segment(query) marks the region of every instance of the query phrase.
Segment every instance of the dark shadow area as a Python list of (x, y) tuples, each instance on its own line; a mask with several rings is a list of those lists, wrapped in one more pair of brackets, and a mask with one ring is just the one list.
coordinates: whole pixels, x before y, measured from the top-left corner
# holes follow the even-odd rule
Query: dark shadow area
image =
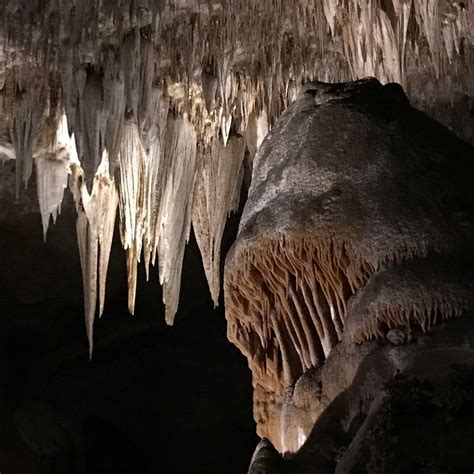
[[(257, 440), (252, 414), (251, 376), (245, 359), (226, 337), (226, 325), (223, 307), (213, 308), (194, 235), (186, 249), (182, 281), (181, 301), (174, 327), (166, 327), (157, 270), (151, 270), (150, 282), (146, 282), (144, 268), (140, 267), (135, 317), (128, 315), (125, 263), (117, 232), (111, 258), (105, 314), (95, 325), (94, 359), (89, 364), (83, 313), (81, 273), (76, 242), (74, 211), (67, 209), (50, 230), (46, 245), (42, 242), (39, 216), (30, 214), (0, 224), (1, 299), (0, 366), (0, 470), (1, 474), (136, 473), (245, 473)], [(228, 222), (223, 245), (224, 256), (237, 231), (238, 214)]]

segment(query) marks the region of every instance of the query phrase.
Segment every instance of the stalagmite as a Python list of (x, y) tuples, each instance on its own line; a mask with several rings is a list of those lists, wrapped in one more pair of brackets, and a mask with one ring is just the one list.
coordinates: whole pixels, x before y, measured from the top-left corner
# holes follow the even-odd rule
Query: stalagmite
[(205, 271), (211, 293), (215, 306), (219, 304), (220, 282), (220, 250), (222, 237), (227, 217), (231, 211), (235, 195), (240, 193), (238, 177), (241, 169), (245, 148), (245, 142), (243, 137), (231, 136), (226, 146), (217, 141), (212, 146), (210, 151), (200, 156), (197, 167), (197, 176), (193, 212), (193, 227), (202, 257)]

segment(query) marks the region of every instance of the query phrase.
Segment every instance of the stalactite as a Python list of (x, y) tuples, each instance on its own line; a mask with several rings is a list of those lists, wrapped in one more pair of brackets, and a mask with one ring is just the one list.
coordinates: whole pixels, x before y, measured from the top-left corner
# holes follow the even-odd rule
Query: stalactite
[(139, 260), (144, 229), (144, 220), (146, 210), (143, 206), (145, 188), (144, 178), (146, 162), (146, 155), (141, 141), (137, 123), (135, 119), (131, 118), (124, 124), (118, 152), (118, 161), (120, 172), (120, 206), (121, 236), (124, 249), (127, 253), (128, 287), (128, 305), (130, 313), (134, 315), (137, 275), (137, 264)]
[(134, 114), (136, 118), (138, 115), (138, 106), (140, 99), (140, 75), (141, 65), (140, 44), (141, 40), (139, 30), (135, 28), (129, 35), (121, 47), (121, 57), (122, 69), (124, 73), (126, 97), (126, 103), (127, 111)]
[(78, 89), (76, 83), (74, 72), (74, 49), (70, 41), (64, 44), (60, 52), (60, 56), (59, 73), (61, 78), (62, 92), (62, 102), (65, 114), (68, 120), (69, 132), (72, 133), (76, 116), (76, 110), (78, 98)]
[(104, 97), (103, 80), (102, 75), (93, 71), (89, 71), (86, 77), (83, 94), (79, 94), (80, 133), (75, 136), (80, 142), (79, 148), (81, 165), (85, 173), (84, 177), (90, 190), (97, 169), (100, 163), (100, 159), (104, 146), (106, 119), (106, 111), (104, 107)]
[[(38, 62), (45, 61), (56, 43), (61, 46), (61, 57), (58, 63), (63, 81), (70, 126), (76, 102), (75, 95), (82, 95), (80, 79), (70, 80), (88, 64), (100, 71), (108, 49), (115, 50), (123, 77), (127, 106), (141, 122), (153, 80), (166, 81), (169, 88), (179, 81), (189, 91), (197, 84), (202, 91), (202, 100), (210, 115), (215, 108), (224, 143), (241, 107), (244, 94), (254, 102), (248, 111), (266, 106), (270, 124), (287, 104), (291, 91), (286, 85), (289, 77), (295, 84), (314, 79), (337, 81), (373, 74), (383, 81), (397, 81), (407, 84), (407, 70), (419, 61), (415, 54), (426, 42), (435, 73), (444, 73), (448, 82), (449, 73), (440, 69), (448, 60), (468, 63), (462, 56), (472, 45), (472, 27), (473, 15), (471, 2), (441, 3), (434, 0), (352, 1), (333, 2), (325, 0), (321, 5), (305, 0), (296, 5), (265, 2), (257, 7), (249, 0), (234, 2), (222, 1), (222, 8), (217, 4), (212, 8), (201, 4), (193, 10), (194, 21), (182, 21), (190, 12), (171, 3), (165, 8), (156, 9), (156, 5), (128, 3), (112, 4), (108, 2), (80, 4), (62, 2), (54, 3), (50, 0), (37, 9), (23, 1), (20, 6), (9, 6), (6, 10), (8, 29), (7, 44), (32, 55), (31, 26), (39, 29), (36, 35), (47, 54), (35, 55)], [(60, 35), (69, 32), (70, 41), (63, 42)], [(158, 10), (163, 11), (158, 24), (154, 23)], [(48, 24), (56, 25), (57, 32), (42, 26)], [(258, 53), (246, 54), (257, 46)], [(26, 17), (33, 25), (23, 24)], [(82, 157), (82, 146), (78, 144), (79, 152)], [(187, 104), (182, 111), (192, 108)]]
[[(272, 391), (280, 385), (280, 395), (283, 389), (282, 380), (293, 383), (297, 377), (310, 368), (316, 366), (327, 357), (330, 351), (342, 337), (346, 312), (346, 301), (376, 270), (354, 253), (349, 244), (338, 241), (322, 241), (316, 235), (299, 238), (284, 238), (259, 241), (243, 251), (239, 258), (232, 254), (226, 273), (226, 311), (232, 317), (228, 319), (228, 338), (251, 355), (250, 368), (265, 375), (258, 382)], [(242, 332), (256, 333), (260, 342), (247, 345), (239, 338)], [(275, 365), (279, 368), (270, 372), (264, 369), (270, 365)], [(282, 365), (277, 364), (280, 357), (286, 362)], [(288, 347), (284, 347), (287, 340), (293, 341)], [(257, 344), (265, 350), (257, 350)]]
[(161, 177), (163, 166), (163, 157), (164, 139), (169, 108), (169, 99), (164, 98), (160, 89), (154, 88), (152, 92), (152, 99), (147, 119), (142, 122), (142, 135), (146, 153), (145, 184), (145, 194), (144, 205), (146, 209), (146, 218), (143, 240), (143, 252), (145, 268), (148, 280), (150, 263), (156, 263), (152, 257), (156, 254), (159, 238), (159, 228), (158, 223), (161, 197), (163, 188)]
[(160, 282), (163, 286), (163, 300), (166, 306), (166, 323), (172, 324), (177, 310), (179, 298), (182, 265), (185, 244), (189, 237), (192, 214), (192, 203), (194, 187), (196, 160), (196, 134), (191, 124), (185, 119), (168, 119), (165, 135), (165, 141), (161, 179), (161, 197), (159, 213), (157, 221), (157, 230), (159, 237), (157, 251), (159, 264)]
[[(344, 337), (349, 301), (363, 293), (373, 277), (373, 292), (381, 290), (376, 275), (415, 259), (422, 259), (431, 254), (448, 254), (470, 242), (470, 235), (458, 229), (453, 208), (471, 207), (472, 185), (460, 186), (464, 191), (455, 191), (457, 181), (443, 171), (448, 168), (456, 175), (470, 169), (468, 149), (445, 130), (446, 145), (440, 146), (436, 168), (432, 163), (433, 138), (439, 130), (430, 119), (409, 106), (402, 91), (396, 85), (382, 86), (374, 77), (343, 84), (307, 83), (293, 104), (288, 107), (260, 145), (254, 160), (252, 181), (240, 222), (239, 233), (226, 258), (224, 284), (228, 337), (247, 357), (256, 393), (254, 409), (261, 437), (278, 432), (278, 419), (274, 414), (287, 388), (291, 387), (303, 373), (322, 364)], [(361, 314), (356, 323), (361, 334), (375, 333), (392, 316)], [(412, 319), (425, 328), (430, 324), (417, 302), (413, 316), (399, 315), (403, 321)], [(401, 293), (386, 296), (386, 302), (410, 299), (402, 276), (399, 285), (391, 285)], [(435, 300), (438, 293), (449, 293), (448, 287), (432, 285), (426, 299)], [(392, 112), (390, 125), (376, 115), (382, 110)], [(359, 304), (361, 311), (371, 306), (374, 298), (370, 297)], [(448, 318), (459, 312), (459, 303), (453, 302), (454, 312), (445, 313)], [(456, 203), (450, 201), (451, 192), (462, 195)], [(458, 279), (460, 292), (473, 294), (472, 288), (467, 293)], [(420, 272), (420, 278), (432, 275), (429, 270)], [(440, 190), (445, 197), (442, 203), (437, 199)], [(446, 296), (442, 304), (448, 304), (450, 296)]]
[(64, 191), (68, 184), (68, 177), (70, 173), (70, 165), (69, 161), (70, 155), (71, 139), (68, 134), (67, 118), (63, 116), (57, 132), (56, 142), (50, 148), (42, 149), (40, 153), (35, 153), (36, 175), (38, 198), (42, 221), (43, 231), (43, 236), (45, 241), (51, 217), (54, 224), (61, 209), (61, 204), (63, 199)]
[(421, 0), (414, 2), (415, 13), (417, 17), (417, 22), (421, 29), (423, 30), (428, 43), (436, 73), (439, 74), (439, 69), (440, 65), (439, 60), (439, 54), (442, 43), (441, 29), (439, 26), (442, 9), (443, 11), (445, 2), (440, 2), (437, 0)]
[(207, 111), (211, 113), (213, 103), (215, 99), (218, 87), (218, 80), (207, 67), (203, 70), (201, 78), (202, 80), (202, 85), (203, 95)]
[(83, 277), (84, 305), (86, 327), (89, 344), (89, 354), (92, 358), (93, 344), (93, 328), (97, 305), (99, 301), (99, 317), (103, 312), (104, 308), (107, 272), (114, 231), (115, 220), (119, 198), (114, 181), (110, 178), (107, 152), (104, 151), (102, 161), (95, 175), (90, 195), (83, 180), (80, 186), (80, 201), (76, 229)]
[(106, 54), (103, 82), (104, 86), (104, 107), (107, 112), (107, 120), (105, 130), (104, 144), (109, 153), (110, 165), (113, 174), (117, 160), (117, 155), (124, 118), (126, 105), (125, 86), (124, 73), (116, 57), (116, 53), (113, 49), (109, 49)]
[(410, 16), (412, 5), (412, 0), (393, 0), (393, 4), (395, 12), (397, 25), (396, 30), (396, 35), (399, 47), (399, 58), (401, 69), (401, 76), (405, 78), (406, 71), (405, 62), (407, 43), (407, 38), (408, 28)]
[(140, 56), (141, 60), (140, 67), (138, 98), (138, 116), (140, 128), (143, 128), (141, 123), (146, 122), (150, 112), (149, 108), (153, 103), (153, 83), (155, 71), (155, 49), (153, 43), (149, 40), (141, 38), (140, 47)]
[(267, 113), (263, 110), (260, 114), (256, 114), (255, 111), (251, 113), (248, 121), (248, 125), (246, 131), (246, 142), (252, 161), (260, 145), (268, 132), (268, 122)]
[(243, 137), (231, 136), (226, 146), (217, 141), (212, 146), (209, 152), (200, 156), (197, 168), (197, 178), (194, 201), (193, 214), (193, 227), (202, 257), (205, 271), (214, 304), (218, 306), (220, 287), (220, 254), (221, 242), (227, 217), (232, 209), (234, 197), (240, 193), (238, 177), (241, 169), (245, 148), (245, 141)]
[[(322, 5), (306, 0), (301, 0), (294, 5), (266, 0), (257, 6), (250, 0), (216, 2), (213, 7), (202, 4), (187, 9), (173, 0), (157, 9), (156, 2), (85, 2), (45, 1), (40, 5), (22, 0), (7, 3), (5, 18), (7, 40), (23, 51), (41, 50), (43, 59), (50, 58), (55, 45), (75, 50), (65, 55), (61, 65), (66, 77), (70, 77), (70, 58), (92, 58), (92, 62), (100, 61), (101, 43), (120, 47), (127, 92), (127, 106), (136, 113), (143, 103), (139, 94), (154, 68), (147, 60), (156, 45), (160, 60), (156, 69), (160, 78), (169, 77), (172, 82), (185, 82), (189, 88), (201, 65), (205, 65), (200, 75), (208, 108), (217, 91), (227, 120), (236, 96), (228, 91), (238, 80), (238, 71), (244, 68), (255, 86), (258, 79), (264, 77), (267, 105), (272, 97), (280, 100), (284, 94), (281, 79), (294, 75), (297, 82), (310, 79), (315, 74), (322, 80), (341, 80), (349, 77), (339, 77), (341, 67), (348, 71), (351, 67), (355, 76), (375, 74), (382, 80), (404, 79), (406, 48), (427, 41), (434, 69), (440, 73), (441, 55), (460, 55), (460, 44), (463, 38), (472, 46), (472, 2), (440, 2), (436, 0), (348, 1), (323, 1)], [(331, 77), (324, 77), (323, 64), (331, 68)], [(416, 27), (409, 30), (409, 20), (412, 15)], [(340, 54), (346, 54), (346, 65), (339, 62)], [(196, 15), (192, 21), (180, 21), (190, 14)], [(243, 51), (259, 51), (245, 58)], [(291, 38), (291, 51), (285, 48), (286, 41)], [(70, 43), (64, 44), (64, 36), (69, 36)], [(33, 27), (37, 29), (33, 43)]]
[[(423, 104), (435, 103), (446, 124), (451, 119), (446, 102), (466, 101), (464, 119), (456, 117), (453, 123), (472, 137), (468, 97), (472, 96), (471, 64), (474, 24), (473, 2), (439, 2), (435, 0), (347, 0), (318, 2), (303, 0), (297, 2), (237, 0), (206, 3), (139, 1), (45, 0), (40, 2), (4, 1), (4, 31), (0, 47), (1, 114), (9, 118), (10, 143), (0, 144), (1, 156), (17, 159), (17, 194), (30, 177), (37, 138), (45, 129), (42, 123), (47, 107), (43, 94), (49, 88), (58, 88), (61, 99), (59, 107), (66, 113), (70, 135), (74, 134), (81, 165), (75, 162), (72, 173), (82, 174), (90, 193), (104, 148), (109, 154), (111, 176), (119, 166), (120, 186), (121, 230), (129, 268), (129, 307), (133, 313), (137, 263), (143, 258), (147, 272), (158, 256), (168, 322), (172, 322), (177, 306), (183, 249), (189, 230), (194, 177), (198, 178), (194, 220), (214, 301), (218, 299), (218, 248), (225, 214), (237, 201), (228, 202), (231, 188), (238, 189), (242, 175), (222, 162), (234, 148), (232, 134), (236, 132), (244, 136), (250, 161), (281, 112), (295, 100), (301, 83), (311, 80), (340, 81), (372, 74), (384, 81), (399, 81)], [(59, 209), (67, 169), (59, 158), (47, 160), (37, 154), (36, 167), (44, 233)], [(292, 311), (301, 312), (302, 300), (311, 314), (318, 314), (321, 298), (333, 298), (330, 290), (313, 302), (309, 295), (315, 289), (305, 284), (296, 291)], [(212, 150), (205, 166), (195, 164), (196, 144), (211, 151), (219, 139), (225, 144), (218, 164)], [(207, 174), (225, 182), (225, 199), (216, 201), (214, 184), (204, 184)], [(289, 331), (299, 344), (309, 344), (301, 335), (305, 328), (290, 327), (280, 318), (281, 331)], [(432, 80), (431, 87), (415, 86), (415, 79), (420, 72)], [(274, 366), (292, 365), (288, 352)], [(210, 201), (219, 202), (218, 216), (211, 211)], [(332, 345), (321, 335), (323, 353)], [(320, 333), (326, 334), (323, 324), (314, 319)], [(169, 108), (175, 117), (165, 126)], [(325, 310), (337, 315), (340, 310), (337, 306)]]
[(474, 307), (474, 276), (470, 267), (462, 262), (454, 263), (446, 257), (433, 257), (422, 260), (410, 260), (376, 273), (349, 303), (346, 329), (353, 342), (362, 343), (375, 337), (384, 337), (390, 329), (401, 328), (407, 331), (417, 328), (427, 331), (439, 322), (457, 317)]
[(37, 122), (41, 113), (38, 109), (39, 105), (38, 92), (35, 88), (30, 86), (24, 90), (20, 85), (17, 85), (12, 113), (11, 128), (11, 139), (15, 149), (16, 163), (16, 197), (19, 197), (20, 190), (22, 183), (26, 186), (32, 174), (33, 162), (33, 148), (35, 143)]
[(152, 257), (155, 252), (158, 245), (159, 235), (159, 228), (157, 224), (159, 213), (160, 203), (162, 191), (161, 174), (163, 170), (163, 148), (166, 125), (169, 109), (169, 99), (164, 98), (160, 89), (154, 88), (152, 91), (152, 99), (147, 119), (142, 122), (142, 135), (146, 153), (144, 206), (146, 210), (144, 227), (143, 246), (144, 261), (147, 278), (149, 274), (149, 266), (152, 261)]

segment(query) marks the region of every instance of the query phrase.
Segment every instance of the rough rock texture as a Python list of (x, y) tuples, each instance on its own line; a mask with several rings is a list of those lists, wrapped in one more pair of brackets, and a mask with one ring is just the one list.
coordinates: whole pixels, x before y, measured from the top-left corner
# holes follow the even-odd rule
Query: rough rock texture
[(399, 265), (377, 272), (357, 294), (349, 301), (346, 329), (353, 341), (360, 343), (375, 336), (388, 336), (394, 343), (402, 337), (390, 329), (401, 327), (420, 326), (423, 330), (427, 330), (443, 319), (451, 319), (460, 315), (466, 311), (474, 309), (474, 274), (472, 270), (472, 261), (464, 259), (457, 259), (452, 256), (443, 256), (429, 257), (419, 260), (410, 260)]
[(248, 474), (264, 474), (268, 472), (277, 472), (281, 464), (281, 459), (278, 452), (268, 440), (262, 439), (257, 446), (252, 457)]
[[(390, 327), (420, 325), (424, 330), (439, 320), (457, 316), (472, 305), (474, 299), (470, 263), (449, 271), (431, 255), (445, 255), (445, 262), (467, 259), (471, 262), (474, 215), (474, 173), (472, 148), (427, 116), (410, 106), (400, 86), (395, 84), (381, 85), (375, 78), (344, 84), (309, 83), (292, 105), (284, 112), (262, 144), (255, 158), (251, 185), (241, 221), (238, 237), (226, 260), (225, 297), (229, 337), (248, 358), (254, 385), (254, 412), (260, 435), (269, 438), (281, 452), (287, 449), (282, 437), (279, 406), (286, 392), (306, 370), (320, 366), (343, 337), (348, 310), (354, 339), (384, 334), (372, 319)], [(410, 263), (414, 259), (428, 259), (423, 263)], [(354, 294), (352, 315), (348, 303)]]
[(430, 333), (413, 330), (409, 341), (398, 347), (380, 340), (357, 346), (346, 337), (336, 348), (321, 368), (310, 370), (300, 378), (283, 403), (282, 431), (288, 444), (285, 458), (278, 456), (267, 443), (265, 454), (258, 459), (256, 455), (248, 472), (263, 474), (357, 473), (450, 472), (469, 472), (474, 460), (472, 450), (472, 396), (474, 384), (474, 320), (470, 311), (465, 318), (439, 325)]

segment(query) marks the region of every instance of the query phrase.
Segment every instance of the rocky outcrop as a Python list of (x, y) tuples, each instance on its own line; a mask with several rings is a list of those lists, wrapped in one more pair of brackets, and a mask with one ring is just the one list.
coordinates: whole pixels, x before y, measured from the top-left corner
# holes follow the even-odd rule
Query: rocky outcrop
[(468, 472), (473, 461), (470, 443), (472, 436), (472, 399), (474, 339), (472, 311), (463, 318), (436, 326), (432, 331), (424, 333), (419, 329), (412, 329), (402, 345), (393, 345), (388, 338), (357, 346), (347, 336), (335, 349), (322, 367), (307, 371), (287, 393), (282, 405), (282, 437), (288, 450), (285, 457), (278, 456), (267, 443), (266, 450), (255, 456), (249, 472), (268, 473), (276, 474), (345, 473)]
[[(474, 291), (471, 267), (474, 255), (470, 245), (474, 229), (474, 173), (472, 165), (472, 148), (427, 116), (410, 106), (400, 86), (393, 84), (383, 86), (374, 78), (346, 84), (311, 83), (305, 86), (301, 95), (282, 115), (262, 144), (254, 161), (253, 176), (237, 239), (226, 260), (225, 294), (228, 335), (247, 357), (253, 374), (254, 391), (254, 413), (260, 435), (269, 438), (281, 452), (290, 449), (281, 422), (281, 406), (287, 390), (309, 369), (320, 367), (348, 334), (357, 342), (385, 334), (391, 329), (417, 327), (426, 330), (442, 320), (456, 317), (471, 309), (474, 302)], [(403, 342), (403, 336), (392, 331), (388, 337)], [(355, 353), (347, 358), (356, 360), (362, 356)], [(317, 421), (313, 413), (306, 413), (308, 418)], [(299, 443), (293, 439), (291, 447)]]

